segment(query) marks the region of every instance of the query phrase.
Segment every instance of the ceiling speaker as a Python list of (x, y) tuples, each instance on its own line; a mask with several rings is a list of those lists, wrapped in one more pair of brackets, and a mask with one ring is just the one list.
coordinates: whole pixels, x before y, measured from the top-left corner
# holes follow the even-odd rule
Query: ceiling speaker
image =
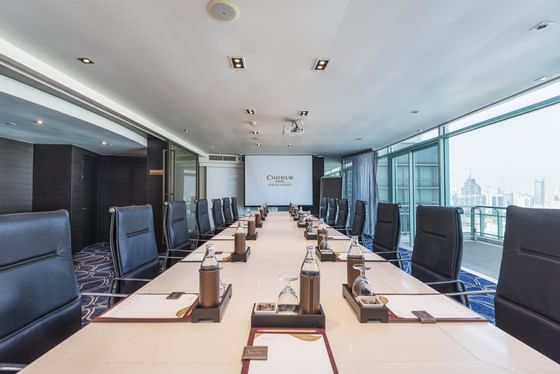
[(240, 15), (240, 10), (238, 6), (234, 2), (230, 0), (210, 0), (207, 7), (207, 10), (210, 16), (215, 19), (221, 21), (234, 21), (238, 19)]

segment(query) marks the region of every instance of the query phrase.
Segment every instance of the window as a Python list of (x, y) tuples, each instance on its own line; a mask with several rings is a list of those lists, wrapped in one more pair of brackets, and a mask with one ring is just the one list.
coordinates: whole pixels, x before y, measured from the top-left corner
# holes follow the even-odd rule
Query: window
[(390, 189), (390, 182), (389, 177), (390, 179), (389, 166), (389, 160), (387, 156), (378, 159), (377, 175), (377, 179), (379, 198), (379, 202), (391, 202)]
[(352, 161), (346, 160), (347, 161), (343, 161), (342, 168), (342, 177), (343, 189), (342, 193), (343, 197), (351, 201), (352, 197)]

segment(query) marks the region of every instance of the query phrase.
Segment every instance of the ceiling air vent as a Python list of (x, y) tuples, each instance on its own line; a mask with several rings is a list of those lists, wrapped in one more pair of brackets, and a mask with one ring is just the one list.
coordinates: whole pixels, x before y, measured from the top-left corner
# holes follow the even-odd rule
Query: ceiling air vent
[(209, 155), (209, 160), (216, 161), (227, 161), (234, 162), (238, 161), (238, 157), (234, 155)]

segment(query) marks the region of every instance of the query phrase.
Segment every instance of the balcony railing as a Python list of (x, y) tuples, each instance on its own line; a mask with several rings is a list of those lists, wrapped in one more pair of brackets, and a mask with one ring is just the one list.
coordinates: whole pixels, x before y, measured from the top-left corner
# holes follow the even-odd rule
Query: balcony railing
[(470, 215), (470, 220), (466, 219), (462, 222), (470, 222), (470, 227), (468, 228), (472, 240), (480, 240), (499, 243), (503, 243), (505, 229), (506, 217), (506, 207), (484, 206), (473, 206), (469, 210), (465, 209)]

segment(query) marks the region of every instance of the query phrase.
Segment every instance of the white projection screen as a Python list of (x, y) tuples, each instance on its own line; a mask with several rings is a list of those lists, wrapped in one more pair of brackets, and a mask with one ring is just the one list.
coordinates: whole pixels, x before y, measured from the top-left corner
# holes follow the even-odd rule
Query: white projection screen
[(277, 155), (245, 155), (245, 205), (250, 206), (258, 206), (266, 202), (270, 206), (286, 206), (291, 202), (298, 205), (312, 205), (313, 201), (312, 190), (312, 156), (308, 155), (291, 156)]

